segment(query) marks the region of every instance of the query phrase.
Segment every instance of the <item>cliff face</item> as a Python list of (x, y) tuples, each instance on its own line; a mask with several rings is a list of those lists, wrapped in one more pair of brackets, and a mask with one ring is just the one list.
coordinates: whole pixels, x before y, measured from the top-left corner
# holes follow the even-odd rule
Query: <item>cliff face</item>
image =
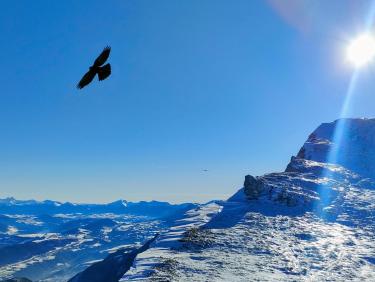
[[(7, 252), (7, 256), (0, 257), (0, 276), (25, 276), (37, 281), (66, 281), (73, 276), (72, 281), (209, 281), (375, 281), (375, 180), (374, 176), (375, 144), (375, 119), (347, 119), (320, 125), (309, 137), (296, 156), (292, 157), (285, 171), (256, 176), (246, 175), (243, 187), (226, 201), (214, 201), (200, 205), (187, 204), (177, 205), (155, 202), (144, 202), (134, 203), (119, 201), (105, 205), (79, 205), (55, 202), (18, 201), (12, 198), (0, 200), (0, 209), (7, 212), (0, 217), (0, 234), (13, 246), (0, 248), (0, 254)], [(154, 243), (156, 236), (139, 249), (137, 242), (143, 241), (160, 231), (160, 235)], [(344, 134), (340, 144), (333, 134), (340, 129)], [(51, 233), (39, 234), (49, 229)], [(159, 217), (155, 218), (156, 210)]]
[[(325, 123), (321, 125), (312, 133), (299, 151), (296, 157), (292, 157), (290, 162), (284, 172), (267, 174), (258, 177), (246, 176), (244, 184), (244, 191), (249, 199), (258, 199), (258, 201), (265, 201), (280, 202), (289, 206), (299, 206), (303, 210), (312, 210), (319, 211), (319, 215), (323, 215), (332, 218), (339, 218), (341, 212), (359, 214), (360, 205), (352, 205), (362, 198), (366, 204), (371, 205), (370, 198), (374, 197), (375, 187), (375, 119), (343, 119), (330, 123)], [(337, 130), (343, 133), (339, 143), (335, 134)], [(362, 197), (364, 193), (367, 197)]]
[[(331, 123), (324, 123), (317, 128), (309, 137), (296, 156), (302, 159), (325, 163), (330, 163), (342, 166), (364, 177), (375, 178), (375, 119), (341, 119)], [(339, 136), (334, 136), (337, 131)]]
[[(219, 201), (212, 205), (203, 205), (187, 213), (186, 218), (161, 236), (160, 242), (136, 259), (135, 266), (121, 281), (138, 281), (139, 277), (147, 277), (146, 281), (357, 281), (375, 281), (375, 156), (375, 119), (345, 119), (321, 125), (311, 134), (297, 155), (293, 157), (284, 172), (270, 173), (255, 177), (247, 174), (242, 188), (226, 201)], [(182, 230), (186, 230), (180, 241), (183, 245), (171, 244), (171, 239)], [(336, 131), (344, 133), (340, 143), (335, 135)]]

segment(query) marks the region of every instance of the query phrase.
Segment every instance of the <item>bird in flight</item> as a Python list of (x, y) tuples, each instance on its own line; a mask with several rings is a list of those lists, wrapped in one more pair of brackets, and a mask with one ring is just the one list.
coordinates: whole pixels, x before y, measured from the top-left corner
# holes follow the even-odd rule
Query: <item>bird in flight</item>
[(111, 65), (108, 63), (103, 66), (101, 66), (105, 63), (109, 56), (111, 49), (108, 45), (107, 47), (105, 47), (101, 54), (98, 56), (94, 62), (94, 64), (90, 67), (88, 72), (84, 75), (80, 81), (77, 86), (78, 89), (81, 89), (87, 85), (93, 80), (97, 73), (99, 81), (101, 81), (107, 78), (111, 73)]

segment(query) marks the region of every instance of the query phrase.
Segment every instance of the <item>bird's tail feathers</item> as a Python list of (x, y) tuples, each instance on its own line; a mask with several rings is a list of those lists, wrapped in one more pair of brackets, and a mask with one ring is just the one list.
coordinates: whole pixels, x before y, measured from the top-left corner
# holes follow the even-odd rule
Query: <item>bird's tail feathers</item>
[(99, 81), (101, 81), (107, 78), (111, 73), (111, 66), (109, 63), (101, 67), (99, 67), (98, 71), (98, 75)]

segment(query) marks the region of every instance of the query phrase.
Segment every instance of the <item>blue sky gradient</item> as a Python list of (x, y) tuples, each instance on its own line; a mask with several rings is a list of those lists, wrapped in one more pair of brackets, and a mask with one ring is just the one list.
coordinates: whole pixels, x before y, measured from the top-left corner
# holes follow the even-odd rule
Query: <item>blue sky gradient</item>
[[(349, 40), (364, 29), (366, 17), (371, 1), (326, 1), (170, 0), (130, 0), (126, 1), (10, 1), (2, 3), (0, 22), (2, 65), (0, 80), (0, 197), (13, 196), (22, 199), (50, 199), (79, 202), (107, 202), (121, 198), (129, 200), (206, 201), (212, 199), (224, 199), (242, 185), (245, 174), (259, 175), (268, 172), (283, 170), (311, 132), (321, 123), (332, 121), (339, 117), (353, 70), (345, 60), (345, 48)], [(375, 70), (371, 65), (362, 70), (347, 115), (355, 117), (373, 117), (375, 113)], [(106, 45), (113, 46), (110, 58), (113, 74), (105, 82), (95, 82), (80, 91), (74, 87), (95, 58)]]

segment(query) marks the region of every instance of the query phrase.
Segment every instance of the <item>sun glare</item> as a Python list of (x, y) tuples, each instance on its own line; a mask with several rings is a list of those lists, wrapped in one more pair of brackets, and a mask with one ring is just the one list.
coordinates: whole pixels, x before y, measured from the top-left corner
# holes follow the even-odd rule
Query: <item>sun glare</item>
[(350, 62), (356, 67), (361, 67), (365, 65), (371, 61), (375, 56), (375, 39), (369, 34), (362, 34), (353, 40), (349, 45), (347, 49), (347, 57)]

